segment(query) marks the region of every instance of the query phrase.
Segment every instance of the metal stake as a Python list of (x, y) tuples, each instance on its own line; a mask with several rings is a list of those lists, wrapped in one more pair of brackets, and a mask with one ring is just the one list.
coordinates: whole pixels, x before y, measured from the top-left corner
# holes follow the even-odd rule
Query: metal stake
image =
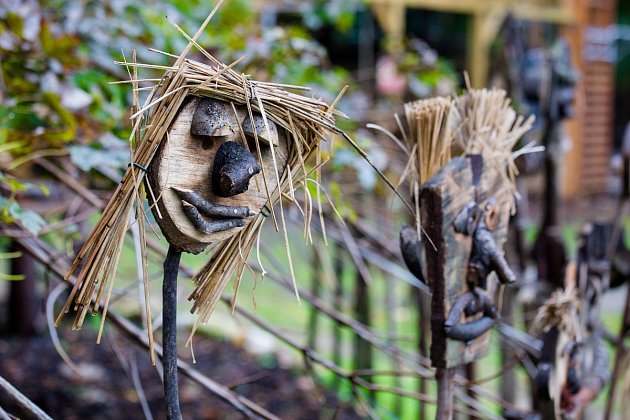
[(171, 245), (168, 250), (163, 266), (164, 270), (163, 287), (163, 356), (162, 360), (164, 371), (164, 389), (167, 414), (167, 420), (181, 420), (181, 415), (179, 401), (177, 361), (177, 326), (176, 322), (177, 310), (177, 281), (181, 252)]

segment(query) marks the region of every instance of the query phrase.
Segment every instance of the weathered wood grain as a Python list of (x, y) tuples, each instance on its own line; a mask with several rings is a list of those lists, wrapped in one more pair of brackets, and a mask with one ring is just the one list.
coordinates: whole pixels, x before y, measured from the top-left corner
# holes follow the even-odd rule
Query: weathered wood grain
[[(219, 197), (213, 193), (211, 177), (215, 155), (220, 145), (231, 140), (243, 145), (242, 134), (237, 130), (231, 135), (220, 137), (204, 137), (191, 134), (191, 123), (199, 98), (190, 96), (183, 105), (168, 131), (168, 138), (164, 140), (149, 169), (147, 180), (157, 199), (157, 205), (151, 208), (158, 224), (169, 243), (184, 252), (199, 253), (209, 244), (227, 239), (249, 224), (251, 217), (245, 219), (245, 226), (233, 228), (225, 231), (207, 234), (201, 232), (195, 228), (184, 211), (182, 201), (171, 187), (193, 190), (210, 203), (231, 206), (247, 206), (257, 214), (268, 199), (261, 172), (251, 179), (249, 188), (246, 192), (230, 197)], [(276, 189), (278, 182), (275, 173), (268, 143), (260, 142), (262, 157), (261, 167), (264, 164), (270, 193)], [(281, 178), (288, 156), (287, 136), (284, 129), (278, 128), (279, 143), (275, 150), (277, 164)], [(237, 116), (231, 114), (232, 122), (231, 126), (240, 128), (247, 112), (246, 108), (237, 106)], [(248, 146), (253, 156), (258, 160), (255, 144), (250, 140)], [(149, 196), (150, 205), (154, 204)]]
[[(430, 240), (425, 242), (425, 256), (427, 264), (427, 281), (432, 290), (431, 342), (431, 360), (435, 367), (450, 368), (476, 360), (487, 352), (489, 332), (466, 344), (446, 338), (444, 323), (453, 304), (460, 295), (467, 291), (466, 278), (472, 246), (472, 237), (467, 235), (455, 232), (453, 223), (458, 214), (471, 202), (483, 203), (490, 198), (494, 198), (499, 206), (497, 224), (492, 236), (501, 249), (506, 241), (511, 195), (509, 190), (502, 181), (498, 168), (491, 167), (484, 162), (479, 187), (475, 188), (471, 159), (463, 157), (454, 158), (432, 178), (423, 185), (420, 194), (422, 225)], [(493, 272), (487, 280), (487, 294), (493, 301), (496, 288), (496, 276)]]

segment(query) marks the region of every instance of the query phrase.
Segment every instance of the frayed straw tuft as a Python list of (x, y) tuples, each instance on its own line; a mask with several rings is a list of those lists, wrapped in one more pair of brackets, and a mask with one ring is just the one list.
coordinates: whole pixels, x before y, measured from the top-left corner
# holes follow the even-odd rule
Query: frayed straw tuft
[(409, 161), (399, 184), (411, 176), (410, 188), (414, 189), (428, 180), (454, 156), (470, 154), (480, 154), (492, 165), (506, 169), (501, 173), (513, 194), (516, 194), (515, 178), (518, 173), (514, 160), (518, 155), (541, 151), (540, 147), (528, 145), (518, 150), (514, 150), (522, 136), (531, 129), (534, 119), (533, 115), (526, 119), (516, 113), (511, 106), (505, 91), (498, 89), (468, 89), (463, 95), (455, 97), (437, 97), (425, 100), (419, 100), (405, 104), (405, 114), (409, 132), (402, 132)]

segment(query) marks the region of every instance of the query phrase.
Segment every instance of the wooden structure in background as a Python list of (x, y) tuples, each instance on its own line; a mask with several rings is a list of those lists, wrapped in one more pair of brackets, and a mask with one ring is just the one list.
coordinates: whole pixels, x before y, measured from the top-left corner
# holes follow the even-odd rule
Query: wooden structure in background
[(488, 73), (488, 59), (491, 45), (508, 13), (512, 13), (518, 19), (565, 24), (573, 23), (575, 18), (572, 8), (566, 1), (560, 0), (366, 0), (373, 10), (380, 25), (396, 46), (403, 39), (406, 31), (406, 9), (413, 8), (449, 13), (453, 13), (469, 15), (472, 20), (470, 27), (467, 65), (473, 87), (480, 88), (486, 85)]
[[(483, 87), (487, 84), (490, 47), (508, 13), (519, 19), (557, 24), (561, 26), (561, 35), (569, 41), (574, 64), (582, 76), (577, 86), (576, 117), (566, 122), (567, 131), (574, 145), (566, 155), (560, 172), (559, 187), (562, 197), (569, 197), (606, 191), (613, 142), (614, 66), (607, 58), (606, 51), (610, 51), (611, 45), (598, 45), (591, 37), (592, 29), (604, 28), (615, 22), (617, 0), (366, 0), (382, 29), (395, 46), (400, 46), (406, 32), (406, 9), (420, 9), (448, 13), (470, 15), (468, 41), (467, 67), (473, 87)], [(256, 0), (253, 4), (260, 10), (293, 10), (286, 0)]]
[(562, 28), (561, 34), (569, 40), (575, 65), (582, 75), (577, 89), (576, 116), (567, 123), (568, 133), (573, 142), (573, 147), (567, 154), (559, 183), (561, 195), (567, 197), (583, 194), (606, 192), (613, 142), (614, 64), (607, 60), (606, 52), (611, 46), (597, 44), (588, 39), (593, 28), (604, 28), (615, 22), (616, 10), (616, 0), (397, 0), (367, 0), (383, 30), (396, 45), (403, 39), (406, 31), (406, 9), (413, 8), (469, 15), (472, 21), (469, 27), (467, 66), (473, 87), (484, 87), (487, 82), (490, 47), (505, 17), (511, 12), (518, 19), (559, 24)]
[(592, 35), (594, 30), (606, 28), (616, 21), (616, 0), (571, 0), (577, 24), (564, 27), (561, 34), (569, 41), (574, 62), (581, 74), (577, 89), (575, 108), (576, 117), (567, 121), (567, 132), (573, 140), (573, 148), (566, 157), (561, 194), (566, 197), (582, 194), (604, 192), (607, 187), (613, 143), (614, 89), (615, 68), (609, 54), (611, 46), (597, 43)]

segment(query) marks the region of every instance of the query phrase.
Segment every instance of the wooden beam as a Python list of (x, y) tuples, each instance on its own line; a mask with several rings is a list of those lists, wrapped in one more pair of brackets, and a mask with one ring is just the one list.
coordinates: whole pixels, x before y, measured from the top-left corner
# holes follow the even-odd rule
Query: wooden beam
[(488, 11), (481, 13), (477, 13), (473, 15), (469, 33), (469, 41), (467, 61), (467, 65), (470, 77), (471, 83), (474, 88), (482, 88), (486, 86), (488, 77), (490, 48), (507, 14), (507, 8), (497, 7)]
[(399, 50), (402, 46), (406, 29), (405, 12), (407, 8), (416, 8), (449, 13), (457, 13), (471, 15), (472, 21), (470, 26), (467, 65), (473, 87), (483, 87), (487, 82), (490, 47), (508, 12), (520, 19), (568, 25), (575, 23), (576, 17), (575, 12), (565, 0), (550, 4), (540, 4), (529, 2), (525, 0), (488, 0), (484, 1), (476, 0), (365, 0), (372, 8), (378, 22), (388, 37), (393, 51)]
[(372, 5), (372, 9), (379, 24), (389, 39), (391, 52), (396, 52), (402, 48), (406, 29), (406, 7), (403, 0), (376, 1), (368, 0)]
[(470, 15), (492, 11), (494, 9), (506, 9), (520, 19), (553, 23), (562, 24), (571, 24), (575, 22), (575, 15), (573, 10), (562, 3), (550, 4), (546, 5), (520, 0), (488, 0), (484, 1), (476, 0), (367, 0), (368, 4), (386, 9), (392, 6), (407, 8), (416, 8), (448, 13), (457, 13)]
[(555, 5), (557, 6), (523, 3), (525, 4), (513, 4), (510, 9), (518, 19), (543, 22), (553, 23), (561, 25), (573, 25), (576, 21), (576, 14), (572, 9), (562, 5)]
[[(471, 0), (387, 0), (367, 0), (367, 3), (373, 5), (380, 5), (384, 7), (389, 7), (393, 3), (399, 4), (406, 8), (414, 8), (430, 10), (451, 13), (469, 14), (481, 11), (487, 8), (487, 1)], [(490, 1), (490, 3), (495, 3), (495, 1)]]
[[(583, 151), (585, 132), (585, 127), (584, 123), (588, 104), (584, 78), (580, 77), (576, 86), (576, 93), (574, 103), (574, 117), (566, 120), (564, 124), (568, 135), (572, 140), (572, 146), (561, 161), (559, 189), (562, 198), (568, 198), (577, 196), (583, 188)], [(578, 25), (562, 28), (561, 36), (567, 40), (571, 51), (571, 58), (574, 66), (582, 73), (585, 68), (584, 59), (582, 53), (584, 46), (583, 29), (588, 25), (588, 14), (587, 7), (577, 0), (569, 0), (573, 6)]]

